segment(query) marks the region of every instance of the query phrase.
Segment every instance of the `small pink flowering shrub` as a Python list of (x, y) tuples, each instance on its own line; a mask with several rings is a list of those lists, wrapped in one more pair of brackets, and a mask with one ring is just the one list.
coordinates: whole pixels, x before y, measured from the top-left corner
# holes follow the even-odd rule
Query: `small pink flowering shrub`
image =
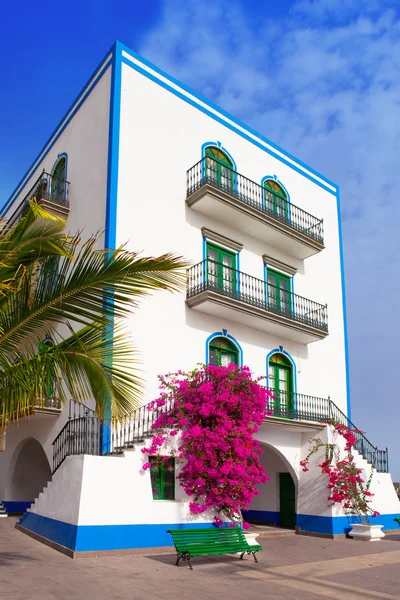
[(321, 448), (325, 448), (325, 460), (318, 465), (323, 473), (328, 476), (328, 488), (330, 492), (328, 498), (331, 504), (339, 504), (347, 511), (358, 516), (362, 523), (368, 524), (370, 515), (374, 518), (380, 514), (371, 508), (370, 504), (373, 494), (369, 491), (373, 472), (366, 483), (361, 476), (362, 470), (356, 467), (352, 451), (357, 439), (354, 433), (362, 433), (359, 431), (333, 421), (329, 423), (334, 427), (334, 431), (343, 437), (346, 442), (344, 450), (346, 454), (344, 458), (340, 459), (340, 452), (337, 444), (326, 444), (319, 438), (313, 438), (309, 441), (311, 445), (307, 457), (300, 462), (303, 472), (309, 471), (309, 458)]
[[(160, 377), (161, 385), (160, 397), (151, 404), (150, 409), (162, 411), (152, 427), (158, 432), (153, 438), (150, 446), (141, 450), (145, 454), (158, 454), (169, 437), (181, 432), (177, 457), (183, 460), (183, 466), (178, 476), (180, 483), (188, 496), (194, 499), (189, 503), (190, 513), (199, 514), (212, 508), (232, 521), (241, 520), (241, 511), (249, 505), (258, 491), (255, 486), (268, 480), (259, 456), (263, 452), (258, 441), (253, 438), (267, 413), (267, 402), (272, 393), (259, 384), (247, 367), (240, 368), (231, 363), (227, 366), (203, 366), (188, 373), (179, 372)], [(223, 521), (217, 517), (213, 524), (222, 527)], [(142, 468), (148, 468), (147, 463)]]

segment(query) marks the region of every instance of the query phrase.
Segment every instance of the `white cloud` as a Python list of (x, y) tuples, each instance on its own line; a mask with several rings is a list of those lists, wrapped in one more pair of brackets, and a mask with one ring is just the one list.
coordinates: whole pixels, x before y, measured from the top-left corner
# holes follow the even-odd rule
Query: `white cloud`
[[(341, 188), (344, 229), (353, 397), (354, 411), (362, 427), (371, 426), (373, 438), (385, 446), (390, 430), (395, 440), (397, 383), (395, 358), (400, 330), (397, 306), (400, 300), (398, 277), (400, 203), (397, 196), (400, 188), (400, 78), (400, 20), (391, 2), (368, 0), (359, 8), (354, 0), (303, 0), (295, 2), (287, 15), (268, 19), (268, 2), (256, 20), (239, 4), (218, 0), (212, 3), (168, 1), (158, 24), (149, 34), (139, 50), (148, 58), (338, 183)], [(373, 419), (366, 417), (364, 408), (374, 412), (385, 403), (385, 426), (378, 430)]]

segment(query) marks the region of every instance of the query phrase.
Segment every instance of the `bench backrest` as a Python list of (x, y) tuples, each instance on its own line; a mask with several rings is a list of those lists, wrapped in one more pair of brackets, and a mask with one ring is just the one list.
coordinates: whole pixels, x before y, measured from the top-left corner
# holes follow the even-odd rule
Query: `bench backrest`
[(174, 543), (176, 547), (185, 548), (196, 545), (200, 543), (205, 546), (208, 544), (222, 543), (230, 545), (247, 545), (247, 541), (241, 528), (237, 527), (231, 527), (223, 528), (212, 527), (208, 528), (190, 528), (167, 530), (172, 535)]

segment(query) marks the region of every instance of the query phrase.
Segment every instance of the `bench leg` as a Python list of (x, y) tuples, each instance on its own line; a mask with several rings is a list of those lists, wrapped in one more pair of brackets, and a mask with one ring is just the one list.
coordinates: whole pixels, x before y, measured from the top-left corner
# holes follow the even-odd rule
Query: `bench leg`
[(190, 554), (186, 552), (178, 552), (177, 555), (176, 566), (179, 566), (179, 562), (181, 559), (186, 560), (190, 568), (190, 570), (193, 570), (193, 568), (190, 562)]
[(242, 560), (245, 553), (246, 552), (243, 552), (240, 557), (241, 561)]
[(257, 564), (258, 562), (258, 558), (257, 560), (256, 553), (255, 552), (251, 553), (253, 554), (254, 559)]
[(176, 566), (179, 566), (179, 562), (182, 557), (181, 553), (178, 552), (177, 555)]

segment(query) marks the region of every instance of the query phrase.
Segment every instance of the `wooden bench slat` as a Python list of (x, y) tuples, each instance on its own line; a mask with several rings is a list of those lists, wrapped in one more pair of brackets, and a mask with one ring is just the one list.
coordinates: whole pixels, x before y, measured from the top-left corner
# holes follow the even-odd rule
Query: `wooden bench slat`
[(189, 528), (187, 529), (180, 529), (168, 530), (167, 533), (171, 533), (178, 556), (176, 564), (178, 565), (181, 558), (186, 559), (191, 567), (190, 561), (190, 557), (195, 556), (218, 555), (240, 553), (242, 558), (245, 553), (251, 553), (257, 563), (255, 553), (263, 549), (257, 544), (253, 545), (249, 545), (241, 528), (228, 528), (224, 529), (214, 528)]

